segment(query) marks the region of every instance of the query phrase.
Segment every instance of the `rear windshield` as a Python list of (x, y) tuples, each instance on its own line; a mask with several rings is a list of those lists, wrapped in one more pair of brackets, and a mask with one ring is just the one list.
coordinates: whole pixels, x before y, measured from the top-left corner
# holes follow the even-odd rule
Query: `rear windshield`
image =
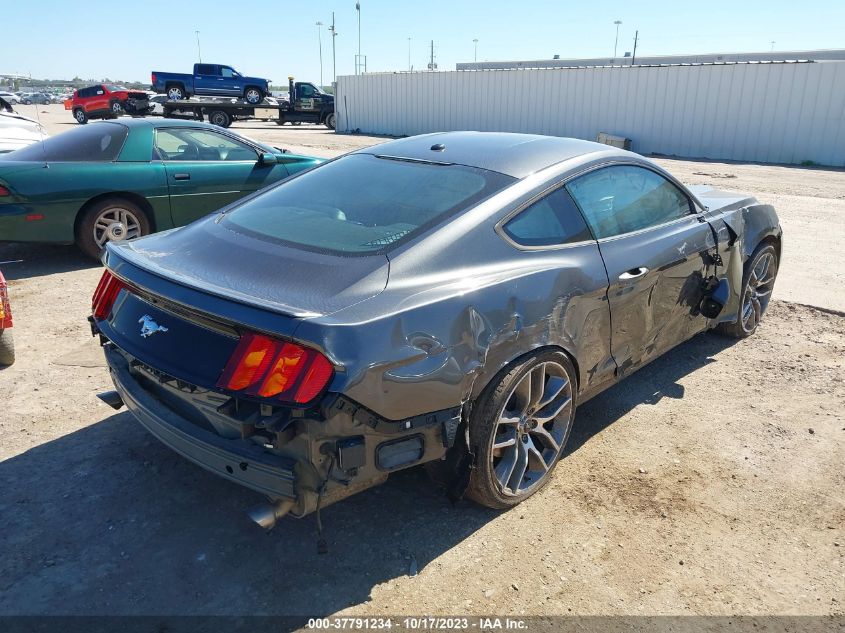
[(382, 158), (365, 154), (353, 154), (326, 164), (278, 186), (228, 212), (222, 222), (230, 228), (316, 250), (347, 254), (366, 254), (383, 252), (433, 225), (445, 217), (466, 209), (510, 184), (515, 179), (499, 173), (458, 165), (443, 165)]
[(39, 143), (35, 143), (23, 148), (3, 155), (3, 159), (15, 161), (54, 161), (58, 162), (69, 161), (112, 161), (116, 159), (128, 134), (128, 128), (120, 124), (105, 122), (99, 122), (79, 127), (48, 138)]

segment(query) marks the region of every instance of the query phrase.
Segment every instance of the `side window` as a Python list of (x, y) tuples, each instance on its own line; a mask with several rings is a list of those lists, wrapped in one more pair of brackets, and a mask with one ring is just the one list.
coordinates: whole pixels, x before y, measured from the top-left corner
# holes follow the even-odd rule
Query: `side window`
[(300, 87), (300, 98), (310, 98), (314, 96), (315, 92), (314, 88), (309, 84), (302, 84)]
[(645, 168), (627, 165), (619, 165), (599, 169), (571, 181), (566, 187), (582, 211), (594, 235), (599, 239), (620, 235), (659, 225), (691, 214), (693, 210), (690, 200), (678, 187), (657, 173)]
[(234, 72), (232, 68), (227, 67), (223, 66), (222, 68), (221, 66), (221, 75), (226, 78), (230, 78), (234, 76)]
[(214, 69), (213, 65), (205, 64), (198, 64), (196, 67), (196, 74), (201, 75), (214, 75)]
[(516, 243), (523, 246), (548, 246), (586, 241), (592, 239), (588, 229), (578, 209), (564, 188), (560, 188), (534, 203), (503, 225), (502, 229)]
[(187, 128), (157, 129), (155, 140), (155, 149), (163, 161), (257, 161), (257, 152), (250, 147), (227, 136), (206, 130)]

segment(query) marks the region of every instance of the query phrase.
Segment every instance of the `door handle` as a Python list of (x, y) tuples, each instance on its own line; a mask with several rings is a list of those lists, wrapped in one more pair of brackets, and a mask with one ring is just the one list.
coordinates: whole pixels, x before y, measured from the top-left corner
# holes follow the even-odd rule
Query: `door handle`
[(174, 179), (177, 180), (190, 180), (191, 177), (189, 173), (176, 173), (178, 174), (174, 174)]
[(619, 275), (619, 281), (629, 281), (637, 279), (642, 277), (648, 273), (649, 269), (645, 267), (637, 267), (629, 270)]

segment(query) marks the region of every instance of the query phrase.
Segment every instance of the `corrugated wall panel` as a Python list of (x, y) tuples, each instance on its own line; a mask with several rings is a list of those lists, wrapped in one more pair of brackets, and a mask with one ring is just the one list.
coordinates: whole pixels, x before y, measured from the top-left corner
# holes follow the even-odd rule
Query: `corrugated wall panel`
[(611, 67), (457, 72), (377, 74), (339, 77), (337, 86), (338, 130), (403, 136), (431, 132), (464, 129), (527, 132), (594, 139), (600, 131), (631, 137), (634, 151), (693, 157), (791, 163), (807, 161), (828, 165), (845, 166), (845, 62), (832, 61), (815, 63), (709, 65), (658, 67)]

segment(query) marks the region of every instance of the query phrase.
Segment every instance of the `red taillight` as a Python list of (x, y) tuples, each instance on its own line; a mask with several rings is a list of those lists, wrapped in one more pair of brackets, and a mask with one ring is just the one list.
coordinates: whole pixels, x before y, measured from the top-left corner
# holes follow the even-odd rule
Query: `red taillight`
[(121, 289), (126, 288), (126, 285), (107, 270), (105, 270), (92, 298), (92, 312), (95, 319), (100, 320), (107, 318)]
[(0, 185), (0, 197), (10, 196), (11, 194), (8, 188), (4, 187), (5, 186)]
[(151, 83), (154, 85), (156, 82), (156, 77), (155, 73), (151, 73)]
[(293, 343), (280, 341), (258, 334), (248, 332), (244, 334), (217, 383), (220, 388), (241, 392), (247, 395), (278, 399), (299, 404), (306, 404), (315, 398), (327, 385), (332, 375), (333, 368), (329, 361), (320, 353)]

